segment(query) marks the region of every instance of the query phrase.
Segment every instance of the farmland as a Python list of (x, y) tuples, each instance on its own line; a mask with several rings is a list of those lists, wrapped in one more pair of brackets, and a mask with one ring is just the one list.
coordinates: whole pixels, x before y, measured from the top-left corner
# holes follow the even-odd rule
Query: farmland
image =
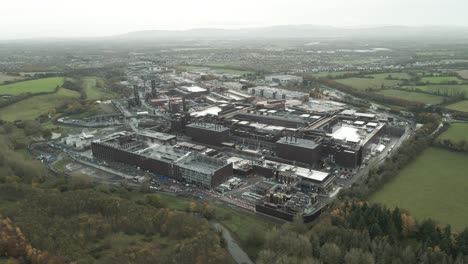
[(377, 93), (382, 95), (401, 99), (411, 101), (427, 104), (439, 104), (443, 102), (444, 98), (445, 97), (433, 95), (414, 92), (400, 91), (402, 90), (385, 89), (387, 90), (382, 90), (378, 92)]
[(104, 87), (98, 87), (97, 82), (100, 80), (96, 77), (85, 77), (83, 81), (84, 90), (87, 96), (87, 99), (91, 100), (104, 99), (110, 99), (115, 97), (114, 93), (110, 91), (105, 91)]
[(79, 98), (79, 93), (62, 88), (56, 93), (36, 96), (18, 102), (0, 109), (0, 119), (9, 121), (20, 120), (31, 120), (36, 118), (43, 114), (47, 114), (48, 110), (59, 105), (68, 99)]
[(437, 76), (435, 77), (425, 77), (421, 78), (421, 81), (425, 83), (441, 84), (451, 82), (455, 82), (453, 81), (460, 83), (461, 81), (461, 80), (454, 76)]
[(387, 78), (388, 77), (392, 77), (389, 79), (400, 79), (398, 80), (410, 79), (410, 75), (406, 73), (396, 72), (391, 72), (387, 73), (382, 73), (370, 75), (372, 76), (376, 79), (380, 79), (382, 80)]
[(468, 212), (468, 193), (465, 191), (468, 187), (468, 178), (465, 171), (468, 155), (431, 147), (425, 151), (410, 164), (400, 171), (399, 175), (371, 197), (371, 201), (382, 203), (390, 207), (398, 207), (410, 210), (411, 214), (418, 219), (432, 218), (444, 224), (451, 224), (456, 230), (460, 230), (467, 226)]
[(394, 86), (399, 84), (399, 80), (384, 80), (380, 79), (364, 78), (356, 78), (352, 77), (354, 78), (349, 78), (345, 79), (337, 80), (337, 82), (351, 87), (358, 90), (377, 89), (381, 89), (382, 85), (382, 84), (387, 87), (389, 87)]
[(20, 82), (12, 84), (0, 86), (0, 93), (4, 94), (17, 95), (27, 93), (35, 94), (33, 93), (53, 92), (57, 86), (61, 86), (64, 82), (64, 78), (60, 77), (53, 77), (51, 78), (47, 78), (35, 80)]
[(462, 93), (464, 93), (468, 95), (468, 85), (426, 85), (422, 86), (404, 86), (401, 88), (406, 90), (413, 91), (422, 91), (437, 94), (450, 96)]
[(342, 76), (346, 74), (350, 74), (354, 72), (351, 71), (339, 71), (335, 72), (312, 72), (307, 74), (316, 78), (322, 78), (329, 77), (334, 78), (338, 76)]
[(12, 76), (2, 72), (0, 72), (0, 84), (3, 84), (8, 81), (19, 81), (24, 79), (24, 77), (18, 76)]
[(451, 104), (445, 107), (448, 109), (461, 112), (468, 112), (468, 100), (462, 100), (464, 101), (457, 102), (453, 104)]
[(468, 70), (462, 70), (457, 72), (460, 77), (464, 79), (468, 80)]
[(439, 139), (444, 140), (444, 139), (448, 139), (455, 143), (459, 142), (463, 140), (468, 141), (468, 123), (452, 123), (447, 131), (446, 131), (439, 136)]
[(392, 79), (393, 80), (385, 79), (390, 75), (396, 79), (405, 79), (410, 77), (405, 73), (385, 73), (381, 74), (376, 74), (368, 76), (374, 78), (356, 78), (356, 77), (344, 79), (337, 80), (337, 82), (351, 87), (358, 90), (365, 90), (370, 88), (373, 89), (381, 89), (382, 85), (386, 87), (390, 87), (394, 86), (399, 85), (401, 81)]

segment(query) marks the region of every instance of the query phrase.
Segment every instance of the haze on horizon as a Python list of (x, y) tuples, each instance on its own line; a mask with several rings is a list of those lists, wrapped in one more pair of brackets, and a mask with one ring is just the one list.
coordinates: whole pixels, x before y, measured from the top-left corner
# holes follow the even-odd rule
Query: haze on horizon
[(413, 26), (434, 25), (457, 26), (468, 26), (468, 20), (465, 13), (468, 8), (468, 0), (332, 0), (321, 1), (299, 0), (238, 0), (234, 1), (218, 0), (203, 0), (199, 1), (187, 0), (156, 1), (146, 0), (86, 0), (76, 1), (46, 0), (40, 1), (28, 0), (2, 2), (2, 14), (0, 18), (0, 40), (13, 39), (43, 38), (52, 37), (91, 37), (117, 35), (133, 31), (150, 30), (182, 30), (196, 28), (239, 28), (302, 24), (327, 25), (342, 27), (353, 27), (375, 25), (396, 25)]

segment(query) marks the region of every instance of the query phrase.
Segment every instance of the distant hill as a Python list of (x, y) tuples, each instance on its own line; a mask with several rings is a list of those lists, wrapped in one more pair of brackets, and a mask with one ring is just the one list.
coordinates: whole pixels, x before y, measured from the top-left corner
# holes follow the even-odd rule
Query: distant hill
[(455, 38), (463, 39), (468, 38), (468, 27), (432, 26), (413, 27), (405, 26), (383, 26), (352, 28), (343, 28), (328, 26), (304, 25), (285, 25), (283, 26), (276, 26), (257, 28), (229, 29), (203, 28), (176, 31), (168, 30), (157, 30), (137, 31), (110, 37), (114, 39), (132, 39), (149, 40), (179, 38), (210, 38), (214, 39), (219, 38), (238, 38), (242, 39), (263, 38), (348, 38), (352, 37), (359, 38)]

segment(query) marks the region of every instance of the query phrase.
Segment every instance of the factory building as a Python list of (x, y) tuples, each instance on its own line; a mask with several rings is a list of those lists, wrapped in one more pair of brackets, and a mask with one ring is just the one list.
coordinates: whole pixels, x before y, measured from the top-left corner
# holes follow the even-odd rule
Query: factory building
[(70, 135), (61, 139), (61, 142), (66, 145), (74, 148), (78, 150), (82, 150), (89, 149), (94, 138), (94, 135), (91, 134), (81, 133), (82, 134)]
[(156, 143), (164, 145), (175, 145), (177, 142), (177, 137), (174, 135), (153, 131), (148, 129), (146, 130), (140, 130), (137, 134), (137, 139), (141, 141), (145, 141), (149, 143)]
[(138, 140), (137, 134), (126, 132), (119, 132), (102, 139), (93, 141), (91, 145), (92, 152), (94, 157), (105, 160), (119, 162), (135, 166), (159, 175), (167, 176), (176, 180), (188, 182), (207, 188), (211, 188), (224, 181), (233, 174), (232, 164), (224, 160), (211, 157), (195, 152), (189, 152), (178, 149), (168, 145), (163, 145), (155, 143), (151, 144), (145, 141)]
[(303, 79), (301, 76), (289, 75), (270, 75), (265, 77), (265, 80), (268, 81), (283, 85), (285, 85), (289, 83), (302, 83)]
[(152, 99), (149, 101), (151, 105), (156, 107), (161, 106), (169, 102), (172, 102), (170, 103), (180, 101), (183, 99), (180, 97), (172, 97), (170, 98), (160, 98)]
[(307, 97), (307, 94), (305, 93), (294, 91), (266, 86), (257, 86), (255, 87), (249, 88), (247, 89), (248, 93), (249, 94), (253, 96), (257, 96), (269, 99), (279, 100), (283, 100), (296, 99), (302, 100)]
[(186, 133), (193, 141), (206, 144), (215, 145), (220, 145), (224, 142), (227, 142), (229, 138), (229, 128), (223, 126), (218, 124), (200, 122), (196, 122), (186, 126)]
[(174, 91), (183, 97), (188, 98), (195, 98), (209, 93), (207, 89), (199, 87), (200, 86), (182, 86), (178, 88), (173, 89), (175, 90)]
[(284, 137), (276, 142), (276, 150), (277, 156), (281, 158), (295, 161), (300, 162), (307, 164), (315, 164), (319, 162), (321, 157), (321, 148), (320, 144), (312, 140), (305, 139), (293, 137)]

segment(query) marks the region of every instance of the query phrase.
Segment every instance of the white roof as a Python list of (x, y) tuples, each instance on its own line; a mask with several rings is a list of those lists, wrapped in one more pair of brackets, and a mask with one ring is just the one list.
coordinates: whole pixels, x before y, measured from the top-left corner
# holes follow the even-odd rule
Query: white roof
[(267, 126), (267, 125), (259, 123), (252, 123), (248, 126), (258, 128), (263, 128)]
[(352, 115), (356, 113), (356, 111), (351, 109), (348, 109), (344, 110), (340, 113), (343, 115)]
[(298, 167), (296, 169), (296, 175), (297, 175), (304, 178), (322, 182), (323, 181), (326, 179), (329, 174), (330, 173), (320, 171), (310, 170), (306, 168)]
[(318, 119), (322, 116), (316, 115), (312, 116), (309, 118), (314, 119)]
[(303, 114), (299, 116), (304, 117), (306, 118), (311, 116), (308, 114)]
[(369, 122), (367, 125), (367, 126), (372, 127), (377, 127), (378, 125), (378, 123), (373, 122)]
[(198, 86), (181, 86), (183, 87), (180, 87), (188, 92), (206, 92), (207, 90)]
[(386, 146), (382, 144), (381, 144), (377, 146), (377, 150), (378, 152), (382, 152), (385, 148)]
[(277, 131), (281, 131), (285, 129), (285, 127), (279, 126), (270, 125), (270, 126), (263, 127), (265, 128), (263, 129)]
[(366, 123), (363, 121), (355, 121), (354, 124), (357, 125), (363, 125)]
[(359, 129), (354, 127), (346, 126), (341, 126), (335, 130), (331, 135), (334, 139), (345, 141), (356, 142), (356, 143), (360, 141), (361, 139), (359, 134), (358, 133)]
[(284, 172), (289, 171), (295, 174), (300, 177), (313, 180), (315, 181), (319, 181), (321, 182), (325, 180), (329, 174), (330, 173), (320, 171), (312, 170), (311, 170), (307, 168), (299, 167), (283, 163), (281, 163), (269, 160), (264, 160), (265, 164), (268, 164), (273, 165), (280, 171)]
[(260, 109), (259, 112), (267, 112), (269, 110), (265, 109)]
[(217, 116), (220, 111), (221, 113), (222, 109), (220, 107), (214, 106), (203, 110), (195, 112), (190, 113), (191, 116), (196, 117), (205, 116), (209, 114)]
[(367, 113), (354, 113), (354, 115), (358, 117), (362, 117), (375, 118), (375, 114)]

